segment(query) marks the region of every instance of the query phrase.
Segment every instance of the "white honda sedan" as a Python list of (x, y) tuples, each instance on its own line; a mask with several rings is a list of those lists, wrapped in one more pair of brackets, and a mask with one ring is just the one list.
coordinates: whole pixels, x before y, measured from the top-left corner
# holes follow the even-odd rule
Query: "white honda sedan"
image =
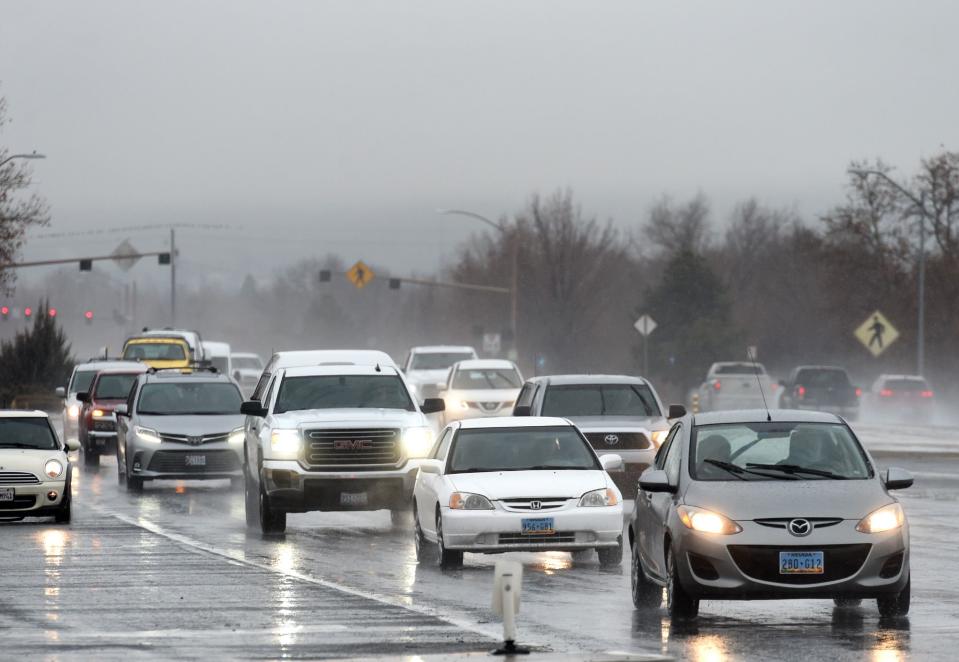
[(619, 468), (623, 460), (613, 453), (599, 458), (579, 430), (566, 419), (541, 417), (478, 418), (455, 422), (445, 428), (428, 459), (422, 461), (414, 488), (414, 531), (418, 561), (435, 561), (442, 569), (461, 566), (464, 552), (495, 553), (515, 551), (580, 551), (596, 549), (602, 566), (616, 566), (622, 561), (623, 497), (606, 471)]

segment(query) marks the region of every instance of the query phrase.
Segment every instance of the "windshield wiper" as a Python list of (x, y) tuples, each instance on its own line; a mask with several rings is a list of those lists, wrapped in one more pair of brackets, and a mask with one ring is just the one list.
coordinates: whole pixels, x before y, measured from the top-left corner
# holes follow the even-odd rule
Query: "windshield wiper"
[(838, 480), (844, 480), (848, 478), (830, 471), (804, 467), (793, 464), (771, 464), (747, 463), (747, 466), (759, 469), (781, 471), (788, 474), (792, 474), (803, 473)]
[(570, 466), (546, 465), (538, 465), (536, 466), (525, 467), (514, 469), (518, 471), (531, 470), (595, 470), (597, 467)]
[(16, 448), (20, 448), (40, 450), (49, 450), (49, 448), (44, 448), (32, 445), (19, 442), (0, 442), (0, 447)]
[[(781, 480), (798, 480), (798, 477), (764, 473), (760, 471), (754, 471), (729, 462), (707, 458), (704, 462), (724, 469), (743, 480), (748, 480), (741, 475), (746, 473), (763, 477)], [(755, 466), (750, 463), (750, 467)], [(756, 468), (762, 469), (758, 465)]]

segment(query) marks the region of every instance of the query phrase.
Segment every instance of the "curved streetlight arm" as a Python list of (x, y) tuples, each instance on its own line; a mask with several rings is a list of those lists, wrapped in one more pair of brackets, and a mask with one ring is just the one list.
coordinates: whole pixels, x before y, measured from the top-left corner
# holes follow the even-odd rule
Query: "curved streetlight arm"
[(909, 191), (882, 171), (871, 169), (863, 169), (852, 168), (848, 169), (849, 174), (854, 174), (862, 176), (874, 175), (883, 179), (905, 196), (920, 210), (923, 215), (927, 215), (924, 202), (917, 198)]
[(14, 154), (0, 161), (0, 167), (15, 159), (46, 159), (45, 155), (34, 152), (29, 154)]
[(465, 210), (440, 208), (436, 210), (436, 213), (444, 215), (458, 215), (470, 217), (480, 221), (492, 227), (498, 231), (505, 234), (506, 232), (504, 227), (488, 218), (476, 213)]

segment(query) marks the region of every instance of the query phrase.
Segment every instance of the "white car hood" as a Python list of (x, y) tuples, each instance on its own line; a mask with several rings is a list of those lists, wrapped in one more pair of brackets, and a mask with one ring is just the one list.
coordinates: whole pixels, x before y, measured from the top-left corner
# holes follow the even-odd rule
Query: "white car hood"
[(328, 409), (293, 411), (280, 414), (274, 414), (272, 427), (276, 428), (287, 427), (291, 428), (316, 426), (322, 427), (363, 428), (371, 425), (393, 427), (426, 426), (427, 422), (425, 416), (419, 412), (414, 412), (392, 409), (351, 408), (347, 409)]
[(590, 491), (608, 487), (606, 473), (600, 470), (541, 470), (537, 471), (519, 471), (487, 472), (463, 474), (452, 474), (448, 476), (455, 490), (480, 494), (492, 500), (508, 498), (558, 497), (577, 498)]
[(519, 393), (519, 389), (482, 389), (470, 390), (450, 389), (445, 397), (470, 402), (511, 402), (515, 400)]
[[(44, 464), (51, 459), (55, 459), (61, 462), (66, 469), (67, 463), (66, 454), (60, 450), (42, 450), (2, 448), (0, 452), (0, 472), (28, 472), (34, 474), (42, 481), (50, 480), (44, 473)], [(63, 480), (65, 475), (53, 480)]]

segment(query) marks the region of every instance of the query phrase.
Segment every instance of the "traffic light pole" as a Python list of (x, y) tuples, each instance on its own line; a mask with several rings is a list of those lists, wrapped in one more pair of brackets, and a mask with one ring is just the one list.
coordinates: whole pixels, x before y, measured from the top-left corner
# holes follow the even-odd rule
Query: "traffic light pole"
[[(0, 263), (0, 270), (36, 266), (44, 266), (61, 264), (80, 263), (91, 263), (95, 261), (112, 260), (116, 260), (118, 255), (107, 255), (105, 256), (78, 257), (59, 259), (10, 263)], [(144, 257), (151, 257), (155, 256), (160, 258), (160, 264), (164, 264), (163, 257), (170, 254), (165, 251), (159, 251), (157, 252), (149, 252), (126, 254), (120, 256), (124, 259), (136, 259)]]
[(170, 229), (170, 275), (171, 277), (170, 294), (171, 326), (176, 329), (176, 259), (175, 236), (175, 230), (172, 226)]

